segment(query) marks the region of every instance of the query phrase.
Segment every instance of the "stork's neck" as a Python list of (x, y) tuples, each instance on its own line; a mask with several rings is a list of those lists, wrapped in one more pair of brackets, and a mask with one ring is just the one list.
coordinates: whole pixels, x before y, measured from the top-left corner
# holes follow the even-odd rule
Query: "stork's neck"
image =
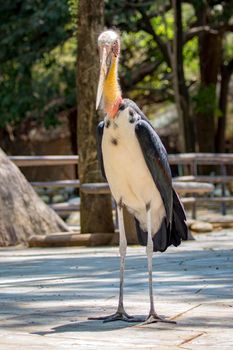
[(122, 101), (121, 91), (119, 86), (117, 72), (118, 74), (118, 58), (113, 57), (111, 66), (106, 79), (104, 83), (103, 95), (104, 99), (104, 110), (110, 118), (114, 118), (117, 112)]

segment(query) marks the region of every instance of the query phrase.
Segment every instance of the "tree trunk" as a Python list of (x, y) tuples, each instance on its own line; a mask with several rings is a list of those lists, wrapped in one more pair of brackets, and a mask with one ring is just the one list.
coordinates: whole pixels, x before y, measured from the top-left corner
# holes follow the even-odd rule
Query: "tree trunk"
[(189, 95), (185, 80), (184, 70), (183, 55), (183, 38), (182, 17), (182, 13), (181, 0), (172, 0), (172, 4), (174, 12), (174, 30), (173, 51), (171, 55), (171, 60), (173, 72), (174, 87), (175, 99), (178, 115), (180, 123), (180, 127), (181, 133), (180, 132), (181, 141), (180, 139), (181, 149), (184, 152), (195, 152), (195, 139), (194, 124), (190, 107)]
[[(95, 101), (97, 88), (99, 68), (99, 62), (97, 44), (97, 37), (103, 28), (104, 0), (80, 0), (78, 12), (78, 50), (77, 73), (77, 90), (78, 112), (78, 140), (79, 162), (79, 175), (80, 183), (100, 182), (103, 180), (100, 174), (98, 160), (97, 162), (96, 129), (97, 125), (100, 119), (95, 109)], [(89, 195), (81, 192), (81, 207), (80, 211), (81, 217), (81, 233), (106, 232), (114, 232), (112, 213), (111, 197), (108, 195)]]
[(8, 158), (0, 148), (0, 246), (4, 246), (15, 245), (21, 243), (26, 244), (30, 236), (39, 234), (40, 235), (63, 231), (68, 231), (68, 227), (66, 225), (55, 212), (51, 209), (38, 197), (36, 193), (20, 171)]
[(227, 105), (227, 101), (229, 88), (229, 84), (231, 76), (233, 69), (233, 59), (226, 65), (222, 65), (221, 70), (221, 84), (220, 88), (219, 105), (219, 109), (221, 113), (221, 114), (218, 119), (217, 130), (216, 132), (215, 143), (216, 152), (222, 153), (225, 152), (225, 135), (226, 127)]
[[(213, 153), (215, 150), (215, 116), (217, 105), (217, 101), (216, 86), (221, 64), (222, 38), (222, 34), (204, 31), (199, 34), (199, 50), (200, 70), (201, 82), (197, 100), (196, 101), (196, 116), (197, 138), (199, 148), (199, 152), (208, 152)], [(208, 16), (209, 11), (207, 3), (197, 10), (198, 25), (203, 26), (207, 26), (209, 21)]]

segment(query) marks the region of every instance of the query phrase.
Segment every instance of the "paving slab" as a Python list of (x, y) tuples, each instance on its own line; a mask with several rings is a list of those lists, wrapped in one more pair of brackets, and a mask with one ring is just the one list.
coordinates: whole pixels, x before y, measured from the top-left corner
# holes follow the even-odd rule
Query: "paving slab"
[[(115, 350), (150, 349), (169, 350), (174, 349), (233, 350), (233, 230), (222, 231), (196, 235), (194, 241), (185, 242), (178, 248), (169, 248), (166, 253), (154, 253), (153, 269), (155, 302), (158, 313), (175, 320), (178, 324), (165, 324), (159, 323), (146, 326), (118, 321), (105, 324), (100, 321), (89, 321), (88, 317), (109, 314), (115, 311), (118, 294), (119, 256), (117, 247), (87, 248), (76, 247), (62, 248), (33, 248), (29, 249), (13, 248), (0, 248), (0, 350), (59, 350), (67, 349), (90, 350), (107, 348)], [(125, 284), (125, 306), (128, 313), (146, 316), (149, 308), (147, 265), (144, 247), (128, 247), (126, 265)]]

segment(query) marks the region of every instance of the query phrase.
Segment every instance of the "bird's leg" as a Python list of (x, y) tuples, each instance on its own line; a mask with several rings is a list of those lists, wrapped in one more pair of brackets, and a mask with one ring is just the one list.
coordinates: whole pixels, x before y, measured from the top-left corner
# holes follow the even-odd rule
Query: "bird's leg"
[(150, 308), (150, 310), (149, 314), (147, 318), (143, 323), (144, 324), (148, 324), (158, 322), (172, 323), (176, 323), (176, 322), (168, 320), (165, 319), (159, 316), (155, 311), (153, 293), (152, 271), (153, 248), (152, 232), (151, 221), (151, 209), (149, 205), (147, 208), (147, 228), (148, 234), (146, 251), (147, 255), (148, 263), (149, 285)]
[(97, 320), (102, 320), (105, 322), (109, 322), (114, 321), (121, 320), (129, 322), (138, 322), (138, 320), (137, 319), (130, 316), (125, 312), (123, 304), (123, 295), (124, 279), (125, 259), (127, 247), (127, 243), (124, 225), (123, 214), (123, 207), (121, 201), (117, 206), (118, 219), (119, 225), (119, 241), (120, 263), (120, 283), (119, 298), (117, 311), (113, 314), (108, 316), (93, 318), (88, 318), (94, 320), (99, 319)]
[(155, 314), (154, 304), (153, 295), (153, 291), (152, 274), (152, 270), (153, 250), (153, 243), (151, 229), (151, 211), (150, 207), (147, 211), (147, 228), (148, 234), (146, 251), (147, 255), (148, 263), (149, 285), (149, 289), (150, 305), (150, 310), (149, 315)]
[(126, 253), (127, 247), (127, 243), (124, 225), (123, 212), (123, 208), (121, 204), (117, 206), (118, 217), (119, 227), (119, 235), (120, 233), (119, 242), (120, 262), (120, 281), (119, 296), (118, 307), (117, 311), (119, 312), (123, 312), (124, 314), (123, 298), (124, 280), (125, 260)]

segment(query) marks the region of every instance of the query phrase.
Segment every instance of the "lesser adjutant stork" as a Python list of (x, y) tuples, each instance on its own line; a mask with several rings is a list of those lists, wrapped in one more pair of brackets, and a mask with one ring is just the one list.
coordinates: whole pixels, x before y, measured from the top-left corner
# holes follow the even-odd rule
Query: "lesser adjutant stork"
[(156, 313), (153, 298), (152, 273), (152, 259), (153, 251), (163, 252), (171, 245), (178, 246), (182, 240), (187, 240), (187, 230), (185, 213), (178, 196), (172, 186), (172, 179), (166, 151), (159, 137), (149, 121), (135, 103), (128, 99), (123, 99), (118, 80), (118, 62), (120, 51), (120, 37), (113, 29), (102, 32), (98, 39), (98, 44), (100, 56), (100, 72), (96, 104), (97, 109), (101, 102), (106, 115), (104, 121), (99, 123), (97, 130), (98, 155), (103, 176), (107, 179), (113, 196), (117, 204), (117, 209), (119, 224), (120, 272), (120, 287), (118, 308), (115, 314), (98, 318), (106, 321), (123, 320), (131, 322), (141, 320), (130, 316), (125, 312), (123, 301), (124, 267), (127, 243), (123, 219), (123, 206), (134, 216), (139, 244), (146, 246), (148, 264), (149, 282), (150, 312), (144, 323), (161, 322), (172, 322), (161, 317)]

